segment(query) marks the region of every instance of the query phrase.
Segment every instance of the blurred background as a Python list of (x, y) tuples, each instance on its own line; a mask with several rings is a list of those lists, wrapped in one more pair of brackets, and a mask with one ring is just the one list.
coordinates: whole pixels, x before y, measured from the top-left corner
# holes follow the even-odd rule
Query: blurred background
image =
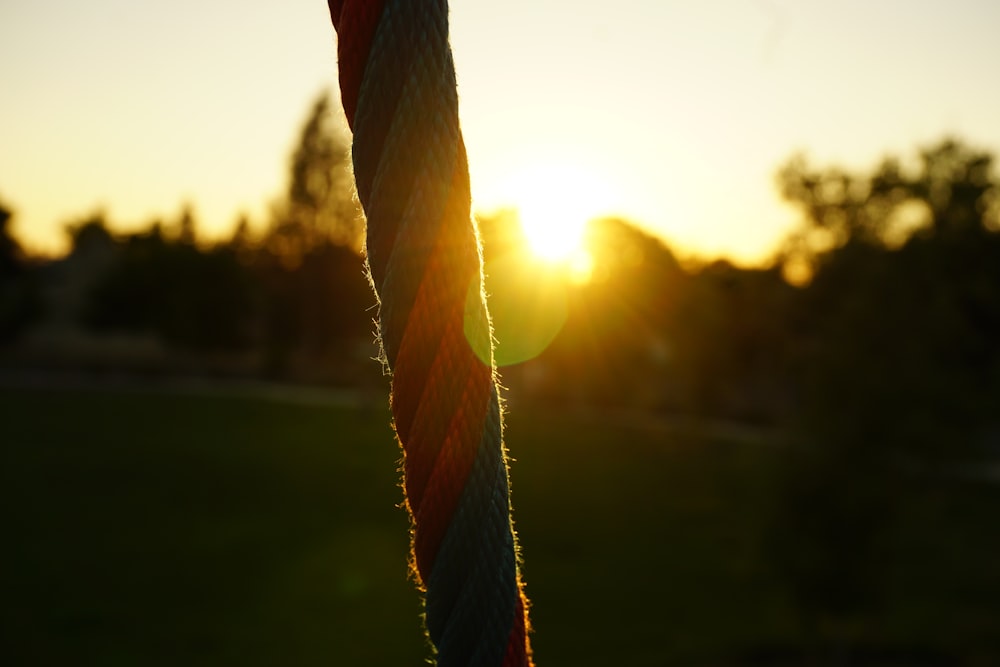
[[(714, 1), (700, 4), (630, 0), (615, 3), (452, 0), (451, 30), (507, 415), (513, 496), (539, 665), (975, 666), (1000, 664), (1000, 177), (999, 5), (983, 0), (913, 3)], [(324, 2), (12, 2), (0, 7), (0, 470), (5, 546), (0, 588), (4, 663), (31, 665), (418, 665), (431, 654), (420, 627), (420, 601), (407, 572), (408, 526), (374, 329), (377, 310), (364, 270), (364, 222), (351, 190), (350, 139), (337, 97), (335, 37)]]

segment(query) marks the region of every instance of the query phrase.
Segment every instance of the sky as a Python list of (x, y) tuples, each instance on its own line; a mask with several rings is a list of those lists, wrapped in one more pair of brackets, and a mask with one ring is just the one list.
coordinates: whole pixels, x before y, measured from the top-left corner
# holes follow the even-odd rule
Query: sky
[[(950, 134), (1000, 154), (1000, 3), (993, 0), (850, 0), (823, 2), (812, 0), (505, 0), (451, 0), (451, 35), (459, 83), (461, 121), (468, 148), (475, 206), (484, 212), (512, 204), (575, 215), (618, 214), (663, 237), (682, 254), (730, 257), (744, 264), (766, 261), (798, 218), (778, 197), (773, 174), (794, 152), (804, 152), (815, 162), (865, 170), (887, 153), (907, 155)], [(170, 220), (188, 203), (208, 237), (226, 235), (242, 212), (261, 225), (285, 185), (288, 157), (311, 102), (323, 88), (336, 89), (336, 46), (326, 4), (318, 0), (177, 0), (167, 3), (145, 0), (1, 0), (0, 19), (0, 201), (15, 212), (15, 232), (30, 249), (55, 253), (65, 247), (65, 226), (101, 209), (122, 230), (141, 228), (155, 218)]]

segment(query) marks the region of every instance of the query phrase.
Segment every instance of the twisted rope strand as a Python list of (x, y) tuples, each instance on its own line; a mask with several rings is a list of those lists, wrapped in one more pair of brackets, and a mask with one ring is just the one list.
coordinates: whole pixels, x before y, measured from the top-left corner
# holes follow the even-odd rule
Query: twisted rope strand
[(502, 438), (502, 419), (494, 366), (479, 360), (467, 338), (470, 334), (487, 350), (492, 331), (482, 291), (482, 265), (478, 237), (472, 221), (467, 157), (459, 125), (455, 72), (448, 37), (447, 0), (327, 0), (337, 34), (341, 93), (346, 116), (353, 133), (353, 159), (358, 195), (366, 214), (369, 274), (379, 302), (379, 331), (384, 362), (392, 373), (391, 406), (396, 433), (404, 453), (404, 489), (412, 523), (412, 567), (425, 595), (425, 623), (441, 667), (530, 667), (527, 617), (511, 515), (507, 460)]

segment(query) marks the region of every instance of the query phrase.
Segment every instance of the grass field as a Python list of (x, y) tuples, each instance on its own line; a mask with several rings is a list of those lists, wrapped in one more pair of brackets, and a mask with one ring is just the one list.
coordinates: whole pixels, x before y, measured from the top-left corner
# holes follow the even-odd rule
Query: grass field
[[(419, 623), (420, 601), (406, 575), (407, 524), (397, 472), (399, 455), (385, 412), (236, 398), (106, 391), (0, 390), (0, 436), (3, 527), (2, 622), (4, 665), (418, 665), (429, 656)], [(801, 624), (780, 578), (768, 565), (761, 542), (773, 502), (779, 448), (674, 436), (597, 418), (517, 410), (507, 418), (514, 501), (535, 631), (534, 646), (540, 667), (796, 664)], [(868, 624), (867, 641), (886, 656), (839, 664), (1000, 665), (1000, 487), (978, 482), (929, 488), (923, 505), (912, 509), (894, 539), (886, 610)]]

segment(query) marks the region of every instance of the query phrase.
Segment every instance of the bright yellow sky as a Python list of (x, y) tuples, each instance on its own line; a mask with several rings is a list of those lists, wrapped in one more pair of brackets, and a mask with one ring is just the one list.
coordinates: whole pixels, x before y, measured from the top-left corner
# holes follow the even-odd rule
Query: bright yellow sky
[[(663, 236), (683, 251), (755, 261), (768, 256), (795, 216), (777, 200), (772, 181), (775, 170), (794, 150), (805, 149), (818, 160), (865, 168), (887, 151), (904, 153), (952, 132), (1000, 154), (1000, 86), (995, 84), (1000, 58), (1000, 3), (992, 0), (863, 1), (755, 0), (505, 0), (452, 0), (452, 37), (459, 77), (462, 120), (470, 155), (474, 196), (484, 210), (530, 198), (538, 174), (577, 174), (551, 189), (577, 215), (619, 212)], [(58, 249), (63, 225), (103, 206), (111, 220), (138, 228), (154, 217), (175, 218), (183, 202), (191, 202), (201, 223), (216, 235), (228, 231), (240, 210), (260, 222), (284, 183), (288, 152), (313, 96), (324, 86), (335, 87), (335, 45), (323, 0), (177, 0), (167, 3), (144, 0), (4, 0), (0, 5), (0, 199), (15, 209), (18, 233), (35, 249)]]

